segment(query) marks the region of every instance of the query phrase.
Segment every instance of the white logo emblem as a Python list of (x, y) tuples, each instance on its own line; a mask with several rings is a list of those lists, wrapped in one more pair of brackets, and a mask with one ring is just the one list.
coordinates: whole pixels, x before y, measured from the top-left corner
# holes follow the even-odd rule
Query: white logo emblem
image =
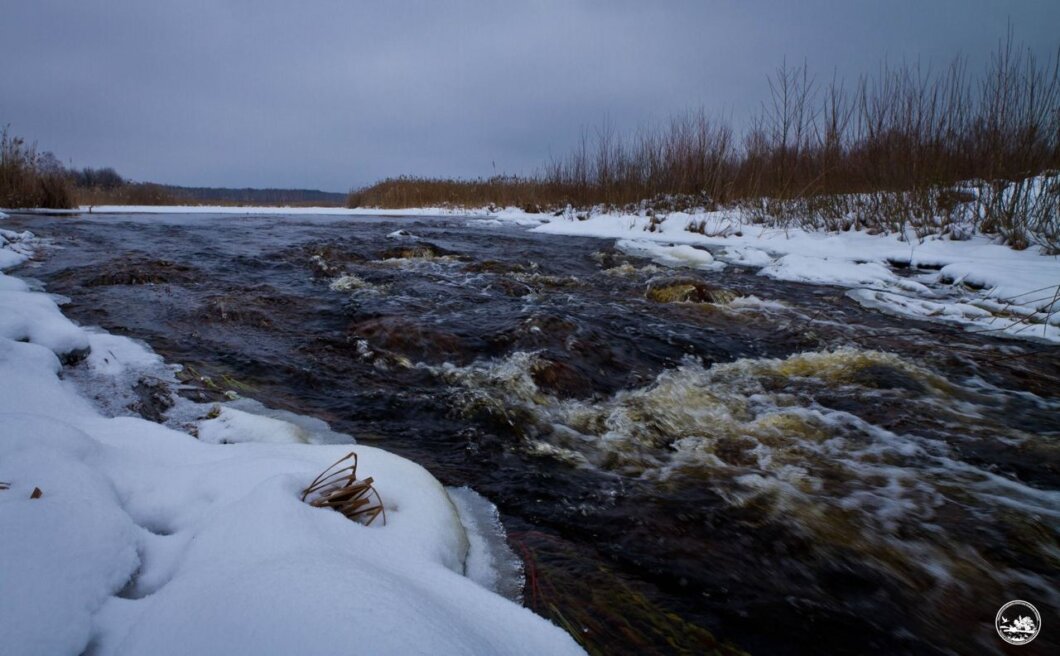
[(995, 619), (995, 626), (998, 634), (1005, 642), (1015, 645), (1023, 645), (1032, 641), (1039, 633), (1041, 629), (1041, 619), (1038, 610), (1028, 602), (1020, 600), (1015, 600), (1007, 603), (999, 610)]

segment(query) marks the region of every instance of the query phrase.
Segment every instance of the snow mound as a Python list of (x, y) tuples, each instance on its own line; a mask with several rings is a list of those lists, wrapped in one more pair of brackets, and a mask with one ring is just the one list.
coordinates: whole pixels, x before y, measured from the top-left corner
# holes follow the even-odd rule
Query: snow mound
[[(33, 415), (3, 414), (0, 445), (0, 480), (12, 483), (10, 489), (0, 492), (0, 553), (2, 557), (0, 572), (0, 641), (6, 653), (80, 654), (89, 643), (93, 614), (130, 579), (140, 563), (137, 550), (139, 528), (120, 507), (112, 483), (89, 464), (99, 450), (85, 433), (69, 425)], [(31, 499), (34, 487), (44, 491), (40, 498)]]
[(708, 270), (720, 270), (726, 266), (723, 262), (716, 261), (709, 251), (684, 244), (670, 245), (661, 245), (649, 241), (635, 240), (620, 240), (615, 244), (619, 250), (630, 255), (650, 258), (654, 261), (665, 266), (687, 267)]
[(886, 266), (876, 262), (856, 262), (843, 259), (824, 257), (814, 257), (796, 254), (789, 254), (772, 261), (760, 270), (760, 274), (777, 279), (803, 282), (852, 286), (895, 282), (898, 277)]
[(32, 235), (27, 232), (19, 233), (8, 230), (0, 229), (0, 271), (4, 271), (19, 265), (30, 258), (32, 250)]
[(66, 318), (60, 311), (53, 300), (46, 295), (38, 293), (8, 289), (0, 292), (0, 336), (14, 341), (26, 341), (44, 346), (62, 357), (80, 352), (87, 352), (89, 345), (87, 334)]
[(286, 421), (249, 413), (230, 407), (217, 407), (218, 415), (200, 422), (198, 426), (198, 438), (204, 442), (214, 444), (234, 444), (242, 442), (275, 443), (308, 443), (308, 435), (299, 427)]

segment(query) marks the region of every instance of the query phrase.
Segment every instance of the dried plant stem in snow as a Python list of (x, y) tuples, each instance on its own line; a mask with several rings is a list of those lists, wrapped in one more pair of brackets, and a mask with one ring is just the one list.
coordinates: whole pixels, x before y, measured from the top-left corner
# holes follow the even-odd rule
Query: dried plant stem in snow
[[(382, 514), (384, 526), (386, 522), (385, 511), (380, 497), (372, 485), (374, 480), (370, 477), (363, 480), (357, 479), (357, 453), (351, 452), (323, 471), (302, 493), (301, 500), (315, 507), (326, 507), (334, 509), (350, 519), (369, 525)], [(348, 462), (347, 466), (340, 466)]]

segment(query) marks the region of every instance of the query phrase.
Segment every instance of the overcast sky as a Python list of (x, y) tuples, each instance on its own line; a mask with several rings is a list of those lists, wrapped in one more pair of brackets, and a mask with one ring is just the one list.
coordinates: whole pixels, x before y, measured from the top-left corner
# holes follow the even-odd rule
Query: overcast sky
[(849, 0), (553, 1), (406, 2), (397, 0), (0, 0), (0, 123), (77, 166), (112, 166), (130, 178), (189, 185), (306, 187), (340, 191), (389, 175), (477, 176), (500, 172), (530, 172), (552, 154), (566, 153), (584, 125), (597, 124), (606, 116), (620, 128), (632, 128), (697, 106), (738, 117), (756, 108), (768, 91), (766, 76), (783, 60), (805, 62), (823, 78), (836, 72), (851, 80), (884, 60), (941, 64), (960, 52), (978, 67), (1011, 23), (1018, 40), (1047, 57), (1060, 45), (1060, 0), (1006, 0)]

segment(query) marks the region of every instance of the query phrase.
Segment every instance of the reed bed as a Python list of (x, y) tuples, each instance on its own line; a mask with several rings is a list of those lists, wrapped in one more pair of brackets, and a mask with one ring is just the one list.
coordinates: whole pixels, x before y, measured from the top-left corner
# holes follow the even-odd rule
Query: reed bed
[(551, 160), (533, 175), (460, 180), (408, 177), (391, 178), (349, 193), (349, 207), (512, 206), (532, 211), (588, 210), (593, 208), (670, 210), (745, 207), (755, 220), (784, 228), (905, 230), (962, 236), (956, 225), (998, 236), (1017, 249), (1038, 243), (1060, 252), (1060, 51), (1047, 61), (1016, 45), (1011, 36), (1000, 44), (981, 72), (970, 74), (966, 60), (959, 57), (939, 71), (912, 65), (884, 66), (850, 84), (834, 79), (822, 82), (804, 66), (781, 65), (768, 79), (768, 99), (739, 135), (730, 122), (698, 110), (674, 117), (664, 124), (621, 135), (610, 122), (584, 131), (568, 156)]
[(0, 130), (0, 207), (11, 208), (45, 208), (62, 209), (73, 207), (72, 187), (59, 161), (52, 154), (39, 152), (34, 145), (26, 143), (23, 139), (10, 134), (7, 126)]

